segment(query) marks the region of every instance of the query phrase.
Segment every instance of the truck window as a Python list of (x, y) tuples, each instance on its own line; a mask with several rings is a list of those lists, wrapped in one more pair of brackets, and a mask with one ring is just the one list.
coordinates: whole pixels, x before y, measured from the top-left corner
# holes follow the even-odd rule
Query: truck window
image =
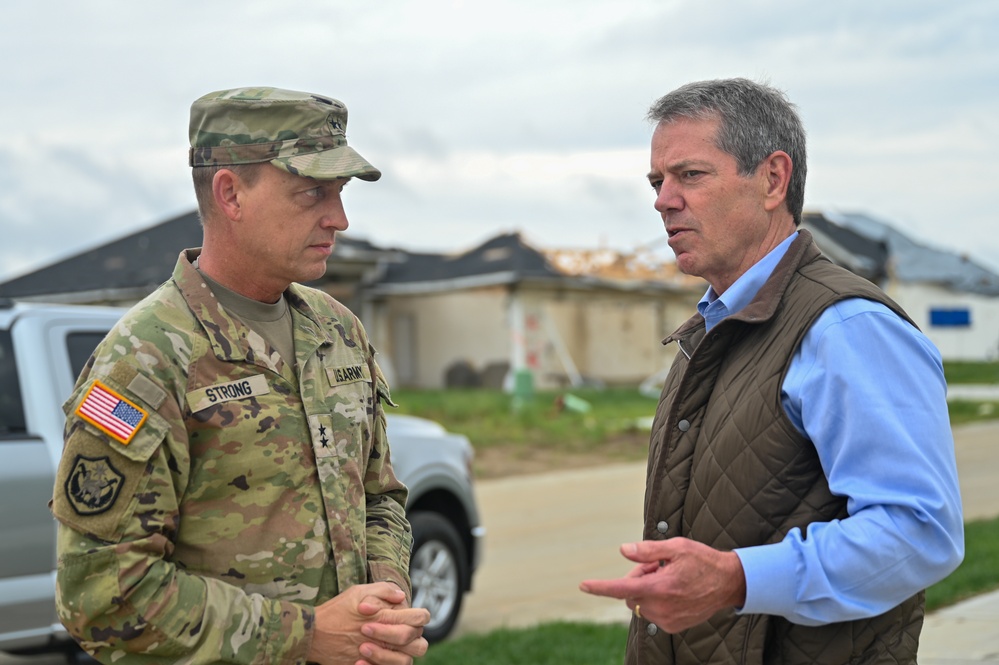
[(26, 433), (26, 425), (21, 393), (10, 330), (0, 330), (0, 437), (12, 435), (20, 435)]
[(72, 379), (74, 383), (79, 376), (96, 347), (103, 339), (106, 333), (102, 332), (76, 332), (68, 334), (66, 342), (73, 374)]

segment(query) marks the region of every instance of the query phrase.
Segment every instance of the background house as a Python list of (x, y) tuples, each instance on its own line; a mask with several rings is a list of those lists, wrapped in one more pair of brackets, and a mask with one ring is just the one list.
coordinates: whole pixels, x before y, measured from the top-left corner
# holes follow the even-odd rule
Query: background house
[[(664, 265), (659, 272), (618, 269), (612, 277), (593, 275), (608, 267), (591, 261), (587, 270), (557, 268), (542, 252), (529, 246), (517, 235), (501, 235), (472, 250), (456, 255), (415, 253), (376, 247), (365, 241), (340, 234), (325, 277), (312, 283), (348, 305), (363, 321), (394, 386), (437, 387), (448, 385), (502, 385), (510, 371), (529, 370), (538, 388), (566, 384), (635, 384), (669, 364), (674, 350), (661, 347), (660, 340), (689, 315), (704, 287), (700, 280), (686, 280)], [(171, 276), (180, 250), (201, 244), (201, 227), (193, 211), (0, 284), (0, 297), (65, 303), (132, 305)], [(560, 261), (583, 253), (562, 250)]]
[[(529, 371), (535, 387), (585, 384), (636, 385), (669, 365), (676, 350), (659, 342), (691, 314), (706, 285), (677, 273), (674, 262), (643, 251), (622, 253), (607, 249), (538, 249), (518, 234), (503, 234), (465, 252), (454, 254), (417, 253), (378, 247), (349, 235), (339, 235), (325, 278), (312, 283), (347, 304), (362, 319), (393, 385), (429, 388), (459, 385), (500, 387), (519, 372)], [(813, 233), (820, 248), (833, 260), (879, 285), (905, 308), (949, 360), (983, 360), (999, 358), (999, 277), (965, 258), (921, 245), (892, 227), (866, 216), (810, 212), (803, 215), (803, 226)], [(201, 243), (201, 227), (193, 211), (0, 284), (0, 297), (56, 302), (131, 305), (170, 277), (179, 251)]]
[(565, 267), (567, 256), (581, 257), (583, 253), (564, 250), (550, 257), (530, 245), (518, 234), (506, 234), (458, 255), (404, 253), (399, 260), (385, 264), (385, 271), (367, 290), (374, 344), (389, 355), (397, 386), (440, 387), (451, 384), (499, 386), (510, 370), (530, 370), (538, 387), (585, 384), (636, 384), (669, 364), (676, 349), (662, 347), (660, 341), (690, 315), (705, 287), (702, 281), (683, 278), (666, 263), (659, 273), (617, 270), (613, 277), (591, 262), (586, 272)]

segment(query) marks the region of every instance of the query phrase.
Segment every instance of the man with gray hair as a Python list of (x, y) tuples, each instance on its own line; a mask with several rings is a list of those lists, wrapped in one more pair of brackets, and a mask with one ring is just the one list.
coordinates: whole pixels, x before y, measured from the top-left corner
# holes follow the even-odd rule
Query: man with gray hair
[(298, 284), (324, 275), (337, 233), (348, 228), (341, 195), (350, 179), (377, 180), (381, 173), (346, 143), (347, 110), (342, 102), (324, 96), (272, 88), (243, 88), (207, 94), (191, 105), (190, 160), (203, 228), (203, 247), (181, 251), (172, 278), (129, 311), (96, 349), (67, 404), (66, 442), (51, 508), (59, 521), (57, 607), (61, 620), (86, 651), (105, 664), (130, 665), (236, 663), (241, 664), (406, 665), (428, 649), (421, 630), (430, 618), (426, 609), (409, 607), (411, 530), (404, 513), (407, 491), (393, 471), (385, 427), (389, 390), (359, 319), (327, 293)]
[(581, 590), (624, 600), (633, 613), (626, 663), (915, 663), (926, 588), (954, 570), (963, 558), (963, 524), (941, 358), (905, 312), (876, 286), (828, 261), (800, 225), (806, 169), (805, 133), (794, 108), (779, 90), (743, 79), (690, 83), (657, 100), (648, 114), (654, 123), (649, 179), (679, 270), (705, 278), (709, 285), (696, 314), (663, 341), (678, 348), (665, 384), (651, 433), (642, 542), (623, 544), (621, 553), (637, 565), (621, 580), (584, 580)]

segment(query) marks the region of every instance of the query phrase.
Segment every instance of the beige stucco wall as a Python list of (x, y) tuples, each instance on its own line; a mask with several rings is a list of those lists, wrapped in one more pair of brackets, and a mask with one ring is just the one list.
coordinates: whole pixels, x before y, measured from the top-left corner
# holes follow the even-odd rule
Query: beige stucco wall
[[(538, 388), (552, 388), (568, 384), (575, 373), (611, 385), (636, 384), (670, 364), (676, 347), (663, 347), (660, 340), (691, 314), (698, 295), (656, 295), (611, 291), (569, 291), (535, 288), (516, 291), (523, 314), (524, 357)], [(392, 295), (367, 309), (366, 323), (394, 385), (433, 388), (445, 386), (445, 372), (454, 362), (464, 360), (479, 372), (491, 363), (513, 362), (514, 336), (511, 313), (511, 294), (505, 286), (422, 295)]]
[(676, 348), (663, 347), (660, 341), (691, 313), (679, 303), (668, 297), (650, 297), (645, 294), (594, 294), (575, 299), (547, 302), (547, 308), (552, 320), (570, 352), (580, 374), (610, 384), (636, 384), (670, 364)]
[(506, 317), (506, 294), (502, 287), (448, 292), (439, 294), (392, 296), (377, 308), (376, 318), (379, 329), (379, 343), (383, 355), (389, 358), (383, 364), (390, 364), (395, 375), (393, 380), (397, 385), (431, 388), (444, 387), (445, 369), (457, 360), (466, 360), (479, 370), (492, 361), (509, 361), (509, 335)]

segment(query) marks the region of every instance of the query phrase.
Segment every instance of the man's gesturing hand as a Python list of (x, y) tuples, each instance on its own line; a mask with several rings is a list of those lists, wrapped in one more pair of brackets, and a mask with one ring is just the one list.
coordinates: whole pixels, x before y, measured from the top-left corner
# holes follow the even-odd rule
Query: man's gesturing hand
[(585, 580), (579, 587), (584, 592), (626, 600), (627, 607), (632, 610), (639, 604), (641, 616), (667, 632), (676, 633), (703, 622), (719, 610), (728, 607), (739, 607), (745, 603), (745, 578), (739, 558), (734, 552), (723, 552), (686, 538), (674, 538), (663, 541), (645, 541), (622, 545), (621, 552), (627, 558), (639, 564), (624, 578), (609, 580)]
[(429, 612), (421, 608), (409, 608), (403, 591), (396, 585), (384, 582), (353, 586), (325, 603), (317, 607), (313, 637), (307, 659), (322, 665), (410, 665), (413, 658), (424, 655), (428, 645), (422, 634), (422, 628), (429, 620)]

